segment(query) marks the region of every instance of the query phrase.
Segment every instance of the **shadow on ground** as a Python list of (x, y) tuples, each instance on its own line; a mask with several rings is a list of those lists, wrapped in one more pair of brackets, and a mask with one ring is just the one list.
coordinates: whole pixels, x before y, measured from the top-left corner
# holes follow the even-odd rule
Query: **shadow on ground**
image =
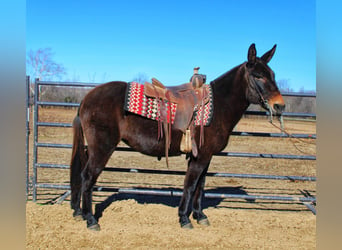
[[(100, 203), (96, 204), (95, 209), (95, 218), (101, 218), (104, 210), (112, 204), (113, 202), (121, 200), (133, 199), (140, 204), (160, 204), (172, 207), (178, 207), (181, 197), (177, 195), (172, 196), (166, 195), (156, 195), (142, 194), (120, 193), (110, 195), (107, 199)], [(232, 194), (247, 195), (242, 186), (237, 187), (222, 187), (213, 189), (209, 189), (205, 190), (206, 193), (221, 194), (223, 193), (228, 194)], [(202, 198), (202, 208), (206, 209), (210, 207), (215, 207), (222, 202), (223, 198)], [(172, 188), (160, 188), (162, 189), (157, 189), (157, 191), (177, 194), (182, 193), (182, 189)], [(144, 188), (144, 190), (151, 190), (156, 191), (156, 188), (148, 189)], [(246, 200), (249, 202), (254, 202), (254, 200)], [(138, 190), (140, 188), (134, 188)]]

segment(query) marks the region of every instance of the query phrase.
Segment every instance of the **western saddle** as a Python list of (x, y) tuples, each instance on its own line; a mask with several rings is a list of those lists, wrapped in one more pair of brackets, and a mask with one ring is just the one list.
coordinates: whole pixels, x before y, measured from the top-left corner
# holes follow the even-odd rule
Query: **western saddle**
[[(208, 90), (208, 85), (204, 84), (206, 80), (206, 76), (198, 73), (199, 67), (195, 67), (193, 75), (188, 83), (182, 84), (177, 86), (167, 87), (155, 78), (152, 78), (152, 83), (145, 82), (144, 91), (146, 96), (153, 97), (158, 100), (158, 106), (160, 107), (160, 111), (158, 111), (158, 141), (162, 138), (164, 132), (165, 142), (165, 149), (166, 163), (168, 168), (168, 153), (171, 142), (171, 103), (177, 103), (177, 109), (172, 128), (182, 131), (183, 135), (180, 147), (180, 150), (185, 153), (192, 153), (194, 157), (197, 157), (198, 151), (194, 136), (194, 123), (193, 125), (194, 114), (201, 106), (204, 111), (204, 105), (209, 101)], [(200, 120), (201, 127), (200, 132), (200, 148), (204, 140), (203, 119), (203, 111)]]

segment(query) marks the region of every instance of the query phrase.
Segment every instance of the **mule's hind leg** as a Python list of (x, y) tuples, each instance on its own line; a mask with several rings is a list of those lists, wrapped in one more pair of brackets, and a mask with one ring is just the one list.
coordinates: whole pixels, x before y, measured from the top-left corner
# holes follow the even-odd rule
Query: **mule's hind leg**
[(72, 155), (70, 165), (70, 177), (71, 199), (71, 208), (74, 210), (73, 215), (76, 219), (82, 218), (82, 214), (80, 206), (82, 182), (81, 173), (84, 168), (87, 161), (87, 153), (85, 149), (83, 131), (80, 120), (78, 115), (74, 118), (73, 125), (74, 133), (72, 151)]
[(120, 140), (119, 135), (119, 131), (114, 130), (114, 125), (112, 130), (100, 130), (99, 128), (91, 130), (92, 129), (87, 130), (86, 136), (88, 143), (88, 160), (84, 169), (82, 172), (82, 210), (83, 218), (87, 220), (87, 227), (95, 230), (99, 230), (100, 228), (96, 219), (94, 216), (92, 206), (92, 190), (99, 176), (115, 149)]
[(71, 208), (74, 210), (73, 215), (75, 219), (80, 219), (82, 214), (80, 206), (81, 194), (82, 180), (81, 176), (82, 168), (80, 163), (76, 164), (73, 162), (70, 169), (70, 180), (71, 196), (71, 200), (70, 205), (71, 203)]
[(74, 210), (73, 215), (73, 217), (77, 220), (81, 220), (82, 218), (82, 212), (80, 207), (81, 195), (82, 179), (80, 173), (78, 177), (74, 175), (71, 179), (71, 200), (70, 205), (71, 203), (71, 208)]
[(82, 172), (82, 211), (83, 217), (87, 222), (87, 227), (91, 229), (97, 230), (101, 229), (100, 228), (97, 221), (94, 216), (92, 206), (92, 190), (100, 174), (104, 168), (113, 151), (114, 150), (108, 150), (104, 152), (97, 151), (89, 154), (89, 158), (85, 168)]

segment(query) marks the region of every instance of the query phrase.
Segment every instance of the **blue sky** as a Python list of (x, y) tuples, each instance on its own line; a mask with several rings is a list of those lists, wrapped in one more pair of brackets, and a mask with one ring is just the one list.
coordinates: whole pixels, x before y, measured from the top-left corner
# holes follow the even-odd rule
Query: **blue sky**
[(139, 74), (143, 74), (150, 78), (155, 77), (169, 85), (187, 82), (195, 66), (201, 66), (200, 72), (207, 75), (208, 82), (246, 60), (248, 48), (252, 42), (256, 44), (257, 54), (260, 56), (277, 44), (276, 53), (269, 64), (275, 72), (277, 81), (286, 81), (290, 88), (297, 91), (303, 88), (307, 90), (316, 90), (316, 15), (315, 0), (300, 1), (296, 0), (282, 1), (263, 0), (259, 1), (202, 0), (192, 1), (156, 1), (152, 0), (112, 1), (61, 1), (28, 0), (26, 4), (26, 51), (49, 47), (53, 49), (55, 61), (62, 64), (68, 70), (64, 80), (76, 80), (86, 82), (102, 82), (116, 80), (131, 81)]

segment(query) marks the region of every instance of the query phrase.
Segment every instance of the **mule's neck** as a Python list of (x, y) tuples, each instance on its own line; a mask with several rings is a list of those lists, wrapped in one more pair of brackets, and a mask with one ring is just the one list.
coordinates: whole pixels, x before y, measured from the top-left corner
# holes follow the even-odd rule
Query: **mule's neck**
[(213, 90), (214, 100), (214, 115), (213, 119), (217, 121), (213, 122), (221, 125), (219, 125), (222, 129), (222, 133), (228, 138), (231, 132), (235, 126), (241, 118), (243, 114), (249, 106), (249, 102), (246, 97), (246, 89), (248, 85), (245, 77), (246, 71), (245, 64), (241, 64), (211, 82)]

